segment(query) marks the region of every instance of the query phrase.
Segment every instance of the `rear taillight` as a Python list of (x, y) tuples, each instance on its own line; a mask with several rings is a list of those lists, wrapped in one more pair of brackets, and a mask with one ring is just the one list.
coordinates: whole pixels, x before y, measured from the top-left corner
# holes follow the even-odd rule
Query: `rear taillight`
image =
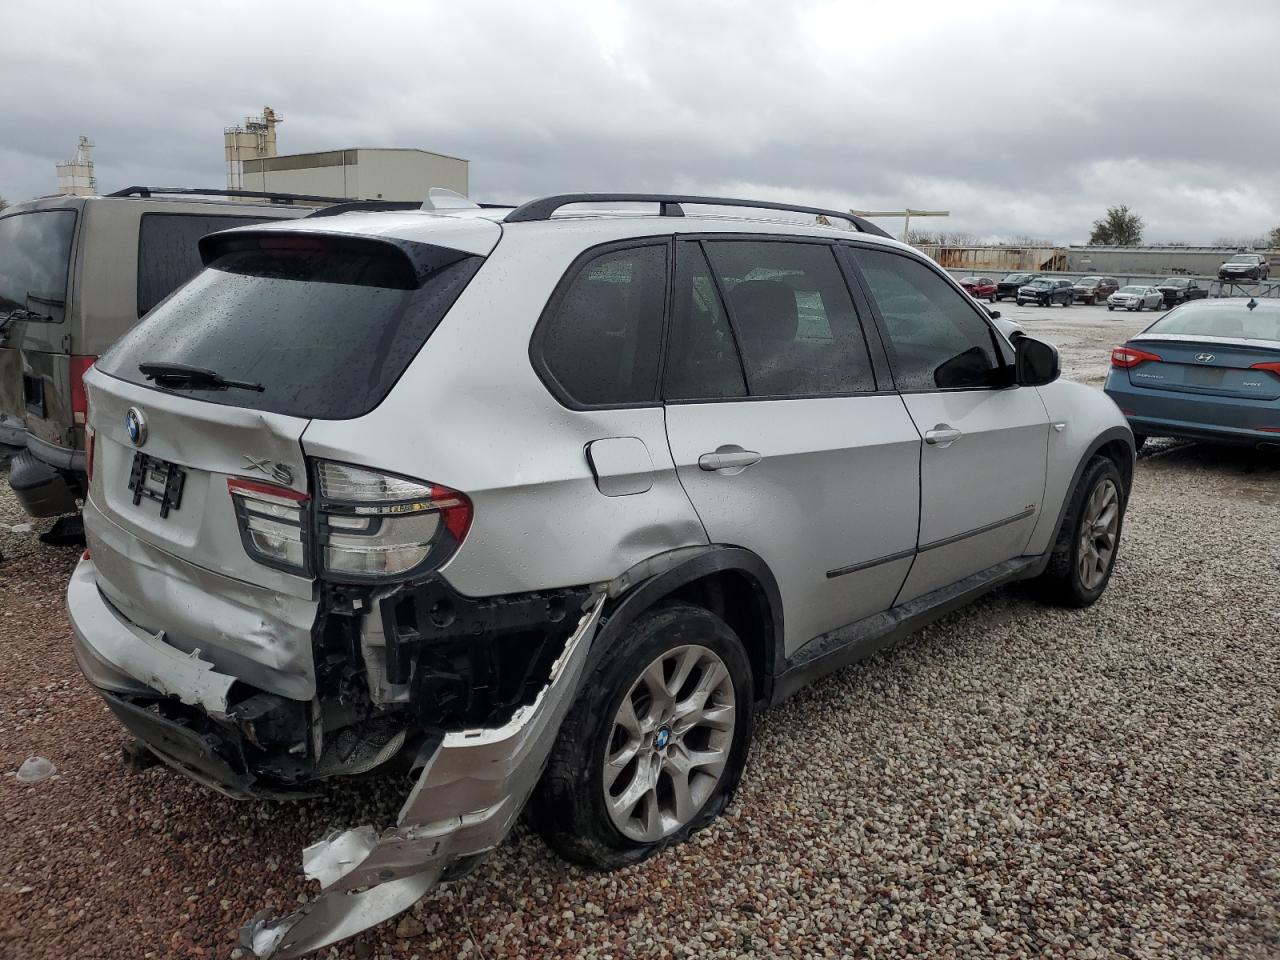
[(91, 482), (93, 478), (95, 449), (96, 432), (90, 427), (86, 429), (86, 473), (87, 479)]
[(1152, 361), (1161, 361), (1162, 359), (1159, 355), (1126, 345), (1114, 348), (1111, 354), (1111, 365), (1117, 368), (1126, 369), (1131, 368), (1143, 362)]
[(1249, 369), (1264, 370), (1280, 377), (1280, 362), (1261, 362), (1252, 365)]
[(97, 356), (86, 356), (72, 355), (70, 359), (70, 389), (73, 420), (74, 424), (81, 427), (86, 426), (88, 419), (88, 408), (87, 397), (83, 381), (85, 375), (97, 360)]
[(330, 461), (315, 461), (315, 473), (318, 485), (317, 520), (319, 570), (335, 579), (366, 580), (394, 580), (421, 568), (437, 567), (450, 557), (465, 537), (472, 519), (472, 506), (467, 496), (446, 487)]
[(286, 487), (254, 480), (228, 477), (227, 484), (235, 509), (243, 545), (250, 556), (262, 563), (292, 572), (310, 574), (311, 535), (308, 507), (309, 496)]
[(245, 550), (257, 561), (305, 576), (316, 572), (331, 579), (353, 581), (385, 581), (399, 579), (425, 568), (436, 568), (450, 557), (465, 537), (471, 523), (472, 507), (467, 496), (445, 487), (345, 464), (314, 460), (316, 498), (289, 488), (246, 478), (228, 478), (228, 489), (233, 501)]

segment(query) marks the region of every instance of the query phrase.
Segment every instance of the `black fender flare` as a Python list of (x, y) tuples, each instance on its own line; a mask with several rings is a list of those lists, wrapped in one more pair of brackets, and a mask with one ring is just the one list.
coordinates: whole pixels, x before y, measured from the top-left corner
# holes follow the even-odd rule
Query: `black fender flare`
[[(591, 654), (583, 673), (589, 673), (608, 652), (626, 629), (647, 611), (686, 585), (716, 573), (731, 572), (741, 575), (751, 586), (762, 618), (764, 675), (758, 685), (764, 700), (769, 700), (775, 679), (785, 668), (783, 607), (776, 579), (763, 559), (751, 550), (737, 546), (713, 544), (704, 547), (684, 548), (645, 561), (636, 567), (656, 567), (661, 571), (634, 581), (630, 570), (614, 580), (614, 584), (623, 583), (625, 590), (607, 602), (592, 644)], [(671, 563), (662, 562), (667, 555), (671, 557)]]

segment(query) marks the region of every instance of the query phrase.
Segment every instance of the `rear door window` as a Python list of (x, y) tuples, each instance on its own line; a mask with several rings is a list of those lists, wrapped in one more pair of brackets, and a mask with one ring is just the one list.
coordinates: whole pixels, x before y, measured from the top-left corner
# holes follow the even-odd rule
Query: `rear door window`
[(668, 244), (664, 241), (611, 249), (590, 255), (572, 266), (545, 311), (534, 336), (532, 349), (536, 367), (555, 395), (575, 406), (619, 406), (655, 403), (667, 279)]
[(854, 255), (882, 317), (897, 386), (904, 391), (926, 391), (997, 386), (1002, 382), (1000, 361), (992, 331), (966, 298), (936, 272), (915, 259), (893, 253), (854, 247)]
[(704, 244), (718, 288), (723, 294), (743, 362), (749, 394), (764, 397), (837, 396), (875, 391), (875, 381), (863, 333), (847, 286), (831, 246), (804, 242), (713, 240)]
[(72, 210), (46, 210), (0, 217), (0, 323), (17, 319), (60, 322), (64, 319), (72, 246), (77, 214)]
[(139, 318), (203, 268), (198, 243), (201, 237), (217, 231), (264, 222), (272, 218), (259, 217), (148, 213), (141, 216), (138, 246), (137, 311)]
[(673, 311), (664, 382), (664, 398), (671, 400), (706, 400), (745, 397), (747, 392), (741, 361), (735, 339), (708, 264), (699, 244), (695, 242), (679, 242), (676, 246), (676, 268), (673, 295)]
[(436, 246), (349, 239), (248, 235), (237, 239), (202, 272), (144, 318), (98, 364), (106, 373), (137, 384), (151, 385), (138, 368), (141, 363), (179, 364), (215, 372), (223, 378), (261, 385), (262, 390), (164, 387), (196, 399), (307, 418), (344, 419), (362, 416), (381, 402), (481, 265), (483, 258)]

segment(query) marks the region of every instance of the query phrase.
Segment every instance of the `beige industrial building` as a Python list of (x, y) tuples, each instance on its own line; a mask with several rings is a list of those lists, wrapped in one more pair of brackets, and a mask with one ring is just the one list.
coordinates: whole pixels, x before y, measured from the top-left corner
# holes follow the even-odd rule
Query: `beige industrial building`
[(266, 157), (242, 160), (239, 189), (342, 197), (354, 199), (377, 199), (401, 201), (422, 201), (431, 187), (444, 187), (464, 195), (468, 193), (468, 161), (417, 149), (356, 148), (340, 150)]

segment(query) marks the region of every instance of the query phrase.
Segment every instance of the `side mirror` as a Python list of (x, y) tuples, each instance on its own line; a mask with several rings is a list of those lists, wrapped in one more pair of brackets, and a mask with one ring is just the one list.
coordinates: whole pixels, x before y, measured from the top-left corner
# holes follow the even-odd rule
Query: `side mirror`
[(1060, 375), (1060, 363), (1059, 352), (1055, 346), (1028, 336), (1021, 336), (1014, 342), (1015, 354), (1015, 380), (1019, 386), (1038, 386), (1054, 382)]
[(992, 309), (984, 307), (989, 317), (994, 320), (1001, 318), (1001, 312), (996, 309)]

